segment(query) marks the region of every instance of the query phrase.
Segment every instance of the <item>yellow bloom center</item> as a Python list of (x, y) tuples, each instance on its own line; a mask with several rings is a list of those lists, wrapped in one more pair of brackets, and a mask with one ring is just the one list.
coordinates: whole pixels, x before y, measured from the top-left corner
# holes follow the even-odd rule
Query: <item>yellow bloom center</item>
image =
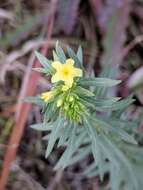
[(82, 70), (78, 68), (74, 67), (74, 60), (72, 59), (67, 59), (65, 63), (63, 65), (62, 63), (58, 61), (54, 61), (52, 64), (52, 67), (54, 67), (56, 71), (57, 72), (53, 75), (51, 80), (53, 84), (54, 83), (60, 81), (64, 81), (66, 88), (65, 86), (65, 90), (67, 88), (71, 88), (74, 80), (74, 77), (81, 77), (82, 75)]
[(46, 102), (48, 102), (50, 98), (51, 99), (53, 96), (53, 91), (48, 91), (50, 92), (45, 92), (41, 94), (41, 99), (42, 99)]

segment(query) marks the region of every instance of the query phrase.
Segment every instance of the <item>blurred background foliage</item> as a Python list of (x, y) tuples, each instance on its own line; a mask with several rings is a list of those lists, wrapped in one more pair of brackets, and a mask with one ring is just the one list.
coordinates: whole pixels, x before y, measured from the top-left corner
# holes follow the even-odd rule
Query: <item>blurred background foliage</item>
[[(50, 0), (1, 0), (0, 3), (0, 169), (2, 166), (5, 152), (7, 148), (9, 138), (15, 125), (15, 120), (19, 117), (20, 101), (28, 90), (24, 84), (28, 84), (32, 79), (31, 77), (32, 69), (35, 59), (33, 55), (33, 50), (40, 50), (48, 44), (48, 51), (46, 55), (49, 59), (52, 55), (52, 49), (58, 39), (64, 48), (67, 44), (76, 51), (79, 44), (81, 45), (84, 51), (84, 62), (86, 69), (87, 75), (97, 75), (108, 76), (112, 78), (120, 79), (124, 82), (117, 88), (112, 90), (112, 94), (123, 97), (127, 97), (132, 92), (136, 101), (126, 111), (129, 119), (133, 118), (135, 119), (143, 116), (143, 22), (143, 0), (137, 0)], [(41, 121), (41, 117), (40, 110), (37, 106), (33, 106), (28, 115), (25, 122), (23, 135), (15, 160), (12, 165), (9, 179), (7, 185), (7, 190), (31, 190), (35, 189), (40, 190), (70, 190), (75, 189), (79, 190), (98, 189), (98, 178), (92, 178), (88, 179), (82, 176), (79, 172), (92, 160), (88, 156), (83, 162), (70, 167), (63, 172), (59, 171), (57, 172), (53, 171), (53, 166), (59, 156), (64, 151), (61, 149), (55, 150), (47, 160), (44, 156), (45, 147), (41, 141), (41, 133), (37, 133), (28, 127), (30, 124)], [(35, 94), (38, 94), (50, 88), (49, 79), (40, 75), (37, 81), (33, 81), (33, 87), (35, 83), (37, 87)], [(50, 37), (47, 38), (47, 33), (49, 33), (48, 26), (52, 20), (52, 31)], [(143, 124), (138, 129), (143, 132)], [(143, 144), (142, 138), (139, 144)]]

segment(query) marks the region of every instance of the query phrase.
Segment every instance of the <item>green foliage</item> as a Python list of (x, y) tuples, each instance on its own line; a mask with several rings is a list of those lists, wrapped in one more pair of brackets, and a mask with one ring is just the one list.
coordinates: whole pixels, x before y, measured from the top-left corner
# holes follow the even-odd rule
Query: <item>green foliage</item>
[(78, 50), (78, 54), (76, 55), (74, 51), (69, 47), (67, 47), (67, 52), (70, 58), (71, 58), (75, 61), (75, 65), (78, 67), (83, 69), (84, 71), (83, 63), (81, 62), (82, 60), (82, 50)]
[(114, 80), (106, 78), (86, 78), (81, 80), (80, 79), (79, 84), (85, 86), (89, 86), (104, 87), (111, 87), (116, 85), (120, 83), (121, 81)]
[[(119, 97), (110, 97), (103, 91), (104, 87), (107, 89), (119, 84), (121, 81), (98, 77), (86, 78), (83, 76), (82, 78), (78, 78), (74, 81), (74, 85), (67, 91), (61, 91), (61, 83), (59, 82), (52, 87), (56, 90), (56, 95), (49, 102), (45, 102), (38, 97), (28, 98), (25, 101), (34, 103), (43, 107), (44, 122), (30, 126), (39, 131), (48, 131), (48, 135), (43, 138), (48, 142), (46, 153), (47, 158), (55, 147), (64, 147), (65, 149), (62, 155), (59, 159), (55, 167), (55, 169), (65, 168), (70, 165), (83, 160), (86, 156), (90, 155), (94, 158), (83, 172), (83, 174), (89, 177), (98, 176), (103, 183), (105, 174), (109, 173), (109, 181), (106, 189), (115, 190), (139, 190), (143, 183), (141, 177), (143, 174), (143, 149), (138, 144), (137, 139), (134, 138), (137, 133), (138, 122), (134, 121), (128, 121), (123, 115), (125, 109), (134, 101), (131, 96), (121, 101)], [(83, 68), (83, 59), (81, 46), (79, 47), (76, 55), (71, 48), (67, 47), (68, 56), (74, 60), (77, 67)], [(44, 68), (42, 68), (45, 73), (46, 70), (48, 74), (52, 75), (53, 69), (50, 62), (39, 53), (35, 53)], [(53, 53), (54, 60), (58, 60), (63, 63), (66, 61), (66, 55), (57, 42), (56, 49)], [(61, 104), (59, 108), (57, 105), (57, 100), (61, 99)], [(94, 91), (90, 90), (90, 86), (95, 87)], [(66, 113), (64, 110), (66, 105)]]
[[(35, 51), (35, 54), (42, 66), (44, 67), (43, 72), (48, 74), (52, 74), (52, 70), (53, 71), (51, 64), (51, 61), (50, 61), (45, 57), (41, 54), (39, 52)], [(41, 69), (40, 71), (42, 71)], [(37, 70), (38, 72), (38, 69)]]

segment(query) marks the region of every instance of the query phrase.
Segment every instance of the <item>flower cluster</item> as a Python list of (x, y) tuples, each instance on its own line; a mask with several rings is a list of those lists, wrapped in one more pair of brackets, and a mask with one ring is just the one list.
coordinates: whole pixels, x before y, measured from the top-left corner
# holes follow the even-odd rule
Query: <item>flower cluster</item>
[(78, 96), (75, 92), (76, 86), (76, 79), (77, 81), (80, 76), (81, 78), (83, 74), (81, 69), (74, 66), (74, 62), (75, 63), (73, 59), (69, 58), (70, 59), (66, 59), (65, 63), (61, 63), (60, 61), (53, 61), (51, 64), (51, 65), (54, 70), (54, 71), (51, 77), (51, 83), (55, 84), (57, 85), (54, 85), (51, 91), (45, 92), (41, 94), (41, 98), (44, 102), (48, 104), (49, 103), (54, 99), (54, 102), (56, 99), (56, 107), (60, 109), (60, 113), (64, 114), (65, 117), (76, 121), (81, 121), (81, 114), (85, 111), (85, 107), (80, 101)]

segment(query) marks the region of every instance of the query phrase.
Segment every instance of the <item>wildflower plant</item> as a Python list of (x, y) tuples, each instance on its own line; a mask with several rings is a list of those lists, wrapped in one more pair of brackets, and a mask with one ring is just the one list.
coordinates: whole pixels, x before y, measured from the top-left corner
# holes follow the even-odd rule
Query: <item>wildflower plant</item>
[(50, 155), (54, 147), (64, 147), (65, 149), (62, 155), (59, 159), (54, 169), (63, 169), (73, 164), (83, 160), (86, 156), (91, 155), (93, 156), (93, 160), (82, 173), (89, 177), (98, 176), (102, 183), (105, 174), (109, 173), (109, 182), (106, 188), (116, 190), (120, 189), (131, 190), (139, 190), (143, 182), (142, 178), (140, 174), (143, 170), (143, 165), (140, 167), (143, 162), (143, 149), (138, 146), (138, 141), (134, 138), (138, 135), (137, 128), (139, 121), (127, 121), (124, 111), (134, 100), (130, 97), (122, 100), (117, 97), (111, 97), (105, 92), (112, 87), (117, 85), (122, 81), (107, 78), (97, 77), (86, 77), (83, 62), (82, 50), (80, 46), (76, 54), (70, 47), (67, 47), (67, 58), (62, 48), (61, 48), (57, 42), (54, 52), (53, 50), (53, 60), (49, 60), (37, 51), (35, 53), (43, 67), (34, 69), (51, 77), (51, 82), (52, 86), (50, 90), (42, 93), (38, 96), (34, 97), (29, 97), (25, 100), (42, 106), (43, 122), (30, 126), (34, 129), (41, 131), (47, 131), (47, 135), (42, 138), (47, 141), (46, 158)]

